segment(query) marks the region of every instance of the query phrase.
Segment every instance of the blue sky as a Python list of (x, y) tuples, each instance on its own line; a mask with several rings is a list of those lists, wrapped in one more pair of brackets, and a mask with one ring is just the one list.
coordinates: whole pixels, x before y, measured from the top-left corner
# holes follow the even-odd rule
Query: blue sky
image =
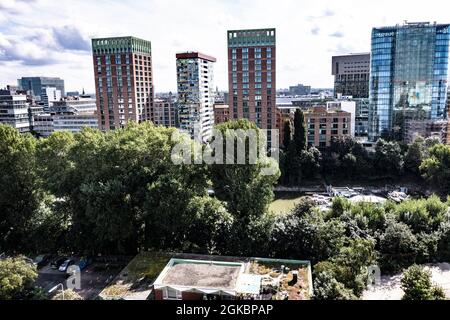
[(94, 86), (92, 59), (90, 49), (90, 38), (95, 37), (132, 35), (152, 41), (155, 86), (157, 92), (176, 89), (175, 53), (185, 51), (200, 51), (216, 57), (215, 75), (216, 85), (221, 89), (227, 89), (227, 70), (226, 31), (230, 29), (277, 27), (277, 87), (284, 88), (297, 83), (309, 84), (315, 87), (332, 87), (333, 81), (331, 74), (331, 55), (369, 51), (371, 30), (373, 26), (393, 25), (405, 21), (436, 21), (440, 23), (450, 23), (450, 2), (439, 0), (418, 1), (392, 0), (340, 0), (336, 1), (316, 0), (131, 0), (0, 0), (0, 87), (15, 83), (18, 77), (35, 75), (50, 76), (59, 76), (65, 79), (67, 90), (80, 90), (84, 87), (89, 92), (93, 92)]

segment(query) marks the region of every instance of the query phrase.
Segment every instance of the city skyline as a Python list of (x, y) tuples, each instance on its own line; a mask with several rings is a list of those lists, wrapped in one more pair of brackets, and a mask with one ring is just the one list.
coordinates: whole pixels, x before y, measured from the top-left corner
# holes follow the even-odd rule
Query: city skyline
[[(197, 51), (208, 52), (217, 58), (216, 72), (216, 84), (221, 91), (228, 88), (226, 30), (249, 29), (271, 26), (277, 28), (278, 65), (277, 88), (285, 88), (298, 83), (319, 87), (334, 87), (330, 67), (331, 56), (357, 52), (366, 52), (370, 50), (370, 35), (373, 27), (396, 25), (404, 20), (417, 21), (446, 22), (445, 11), (435, 10), (431, 1), (419, 11), (413, 1), (402, 7), (401, 16), (397, 12), (403, 1), (395, 2), (380, 1), (376, 4), (347, 1), (341, 1), (337, 4), (330, 1), (281, 1), (272, 7), (269, 1), (218, 1), (199, 1), (194, 4), (180, 1), (99, 1), (94, 3), (62, 1), (57, 7), (51, 0), (0, 0), (0, 81), (4, 84), (16, 84), (18, 78), (25, 76), (56, 76), (65, 79), (68, 91), (85, 89), (89, 92), (94, 92), (94, 79), (92, 75), (91, 38), (132, 35), (152, 42), (153, 49), (155, 92), (176, 91), (176, 65), (173, 59), (174, 54), (185, 51)], [(195, 19), (196, 23), (189, 23), (199, 11), (203, 19)], [(38, 23), (34, 17), (37, 13), (40, 18)], [(393, 10), (384, 10), (387, 4)], [(122, 16), (133, 17), (121, 20)], [(371, 11), (369, 16), (362, 13)], [(188, 23), (179, 23), (185, 19)], [(108, 4), (108, 10), (103, 9)]]

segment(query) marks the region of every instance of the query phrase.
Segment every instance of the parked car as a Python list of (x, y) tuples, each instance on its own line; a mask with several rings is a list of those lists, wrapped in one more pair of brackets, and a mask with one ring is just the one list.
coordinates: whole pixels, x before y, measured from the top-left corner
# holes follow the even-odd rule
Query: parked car
[(79, 266), (80, 270), (83, 270), (92, 263), (92, 259), (91, 259), (87, 257), (82, 257), (79, 261), (77, 265)]
[(59, 269), (59, 267), (69, 258), (62, 256), (60, 256), (58, 257), (51, 262), (51, 268), (57, 270), (55, 269)]
[(52, 258), (52, 255), (46, 254), (41, 254), (43, 255), (38, 255), (34, 260), (33, 262), (35, 266), (39, 269), (42, 268), (49, 263)]
[(75, 261), (71, 259), (68, 259), (66, 260), (60, 265), (59, 270), (61, 272), (66, 272), (67, 270), (70, 266), (75, 264)]
[(23, 258), (25, 262), (33, 266), (34, 266), (34, 260), (30, 258), (26, 257)]

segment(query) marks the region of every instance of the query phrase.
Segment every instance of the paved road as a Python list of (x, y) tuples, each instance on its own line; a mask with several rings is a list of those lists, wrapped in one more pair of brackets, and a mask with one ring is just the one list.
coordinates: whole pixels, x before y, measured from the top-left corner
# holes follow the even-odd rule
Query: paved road
[[(125, 267), (125, 264), (118, 264), (110, 265), (103, 263), (94, 263), (81, 272), (81, 290), (74, 290), (85, 299), (87, 300), (95, 298), (107, 285), (111, 281), (115, 278), (118, 273)], [(43, 288), (47, 292), (52, 288), (61, 283), (63, 283), (65, 289), (67, 289), (66, 280), (69, 276), (68, 274), (53, 269), (48, 265), (39, 270), (39, 273), (37, 281), (37, 285)]]

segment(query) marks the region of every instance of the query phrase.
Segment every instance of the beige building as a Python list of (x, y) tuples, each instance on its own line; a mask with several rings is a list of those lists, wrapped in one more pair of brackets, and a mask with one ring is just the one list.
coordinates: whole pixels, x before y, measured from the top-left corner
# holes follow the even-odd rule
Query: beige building
[(322, 149), (330, 146), (331, 141), (333, 137), (351, 136), (352, 117), (352, 113), (338, 109), (328, 108), (325, 106), (317, 106), (304, 112), (307, 126), (308, 145), (318, 147), (316, 148)]

